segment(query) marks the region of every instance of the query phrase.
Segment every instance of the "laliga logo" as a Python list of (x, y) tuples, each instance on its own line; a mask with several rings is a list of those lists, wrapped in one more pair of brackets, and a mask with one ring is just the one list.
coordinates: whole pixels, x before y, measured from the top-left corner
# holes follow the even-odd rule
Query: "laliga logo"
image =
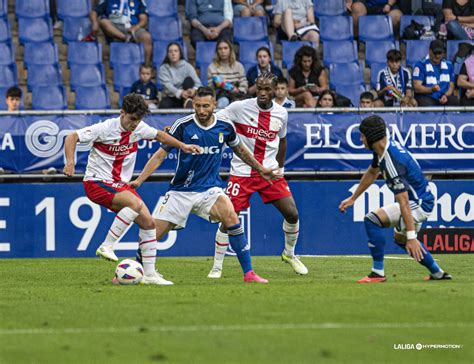
[[(29, 151), (34, 155), (38, 157), (45, 158), (53, 157), (59, 153), (63, 146), (63, 141), (66, 136), (74, 130), (66, 129), (60, 131), (58, 125), (48, 120), (39, 120), (30, 125), (26, 131), (25, 136), (25, 143)], [(84, 146), (79, 145), (77, 149), (79, 151), (86, 151), (90, 149), (90, 145)]]
[[(429, 187), (436, 200), (436, 204), (432, 213), (428, 219), (428, 221), (436, 222), (440, 219), (440, 222), (451, 222), (456, 218), (464, 222), (474, 222), (474, 195), (466, 193), (462, 193), (456, 197), (448, 193), (444, 194), (438, 198), (438, 193), (436, 185), (430, 182)], [(373, 184), (355, 201), (353, 208), (353, 222), (364, 222), (364, 217), (368, 212), (376, 210), (382, 206), (394, 203), (394, 195), (385, 183), (381, 188), (377, 185)], [(348, 190), (353, 193), (359, 185), (357, 183)]]

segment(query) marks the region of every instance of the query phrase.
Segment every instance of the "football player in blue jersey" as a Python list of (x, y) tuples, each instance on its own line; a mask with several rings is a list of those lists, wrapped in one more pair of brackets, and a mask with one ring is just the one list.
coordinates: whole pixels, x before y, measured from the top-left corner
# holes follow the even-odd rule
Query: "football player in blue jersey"
[(388, 187), (395, 195), (396, 203), (385, 206), (369, 213), (365, 216), (364, 223), (368, 238), (368, 244), (373, 260), (373, 266), (370, 274), (357, 282), (361, 283), (374, 283), (386, 281), (384, 270), (384, 252), (385, 240), (382, 229), (389, 227), (394, 227), (394, 242), (404, 249), (417, 261), (428, 269), (430, 274), (425, 280), (451, 280), (452, 276), (440, 268), (431, 255), (421, 244), (417, 239), (417, 234), (433, 210), (435, 205), (435, 199), (418, 163), (407, 149), (387, 136), (385, 122), (381, 117), (374, 115), (366, 118), (360, 123), (361, 140), (366, 148), (373, 151), (373, 158), (372, 163), (362, 177), (359, 185), (353, 195), (341, 202), (339, 208), (341, 212), (345, 212), (366, 189), (377, 179), (378, 175), (382, 173)]
[[(265, 179), (269, 181), (280, 177), (271, 168), (264, 168), (242, 144), (233, 124), (225, 119), (218, 118), (214, 113), (216, 106), (214, 89), (207, 87), (199, 87), (193, 100), (193, 106), (195, 113), (177, 120), (170, 129), (169, 133), (180, 141), (189, 141), (201, 147), (201, 154), (186, 154), (179, 152), (176, 173), (165, 196), (160, 200), (158, 209), (154, 216), (156, 227), (156, 237), (158, 241), (172, 229), (184, 228), (189, 215), (193, 213), (211, 222), (221, 222), (226, 227), (230, 244), (236, 253), (244, 274), (244, 282), (266, 283), (269, 281), (259, 276), (253, 271), (250, 254), (243, 228), (230, 200), (223, 191), (219, 172), (221, 164), (222, 154), (226, 144), (231, 147), (234, 153), (255, 170)], [(160, 166), (171, 149), (163, 145), (150, 159), (137, 179), (131, 183), (132, 187), (137, 188)], [(141, 241), (140, 246), (148, 242)], [(142, 259), (138, 253), (137, 260)]]

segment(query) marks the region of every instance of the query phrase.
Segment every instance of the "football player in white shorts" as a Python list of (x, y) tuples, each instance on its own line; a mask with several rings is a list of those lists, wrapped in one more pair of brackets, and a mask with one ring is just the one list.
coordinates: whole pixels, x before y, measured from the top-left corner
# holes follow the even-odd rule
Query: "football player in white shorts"
[[(268, 283), (267, 280), (259, 276), (253, 271), (250, 254), (243, 228), (230, 200), (222, 190), (222, 181), (219, 175), (223, 151), (227, 145), (231, 147), (234, 153), (259, 174), (264, 179), (268, 181), (278, 177), (272, 169), (263, 167), (244, 146), (236, 132), (233, 124), (227, 120), (219, 117), (214, 113), (216, 105), (214, 89), (207, 87), (199, 87), (193, 100), (193, 106), (195, 113), (177, 120), (169, 130), (170, 134), (184, 143), (191, 142), (201, 146), (201, 154), (186, 155), (179, 152), (176, 173), (170, 185), (170, 189), (160, 201), (155, 217), (156, 231), (156, 238), (159, 240), (172, 229), (185, 227), (189, 215), (193, 213), (211, 222), (221, 222), (228, 234), (230, 243), (237, 255), (244, 274), (244, 282)], [(130, 184), (137, 189), (161, 164), (166, 157), (171, 148), (162, 146), (151, 158), (138, 178)], [(139, 253), (137, 259), (141, 258)]]
[(97, 250), (96, 254), (104, 259), (112, 261), (119, 261), (114, 252), (114, 245), (128, 226), (134, 221), (139, 227), (140, 247), (143, 257), (144, 276), (142, 280), (142, 284), (158, 284), (167, 285), (172, 283), (163, 279), (155, 270), (156, 250), (157, 245), (154, 221), (148, 209), (136, 191), (127, 184), (131, 179), (135, 164), (138, 141), (144, 139), (155, 140), (180, 149), (185, 153), (199, 152), (199, 146), (185, 144), (165, 133), (147, 125), (142, 119), (148, 112), (148, 107), (141, 96), (136, 94), (131, 94), (124, 97), (122, 108), (119, 118), (113, 118), (78, 130), (65, 137), (65, 148), (66, 164), (63, 171), (66, 176), (72, 177), (75, 172), (75, 163), (74, 158), (77, 143), (93, 143), (89, 156), (84, 179), (84, 185), (86, 194), (90, 200), (117, 213), (105, 240)]

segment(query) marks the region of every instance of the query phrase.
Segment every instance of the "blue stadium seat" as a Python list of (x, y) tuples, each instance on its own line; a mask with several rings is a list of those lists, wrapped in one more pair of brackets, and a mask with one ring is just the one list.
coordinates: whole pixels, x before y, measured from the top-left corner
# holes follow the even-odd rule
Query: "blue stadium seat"
[(406, 65), (412, 68), (417, 62), (422, 60), (428, 56), (430, 40), (406, 40)]
[(328, 41), (323, 43), (324, 55), (323, 60), (325, 65), (328, 65), (332, 63), (346, 63), (355, 62), (358, 60), (357, 45), (356, 41)]
[(163, 17), (172, 16), (176, 17), (178, 13), (178, 0), (161, 0), (157, 1), (154, 1), (147, 1), (147, 8), (149, 16), (159, 17)]
[(453, 59), (456, 54), (458, 50), (459, 44), (464, 43), (469, 43), (474, 46), (474, 41), (470, 40), (448, 40), (447, 42), (447, 46), (446, 59), (451, 62), (455, 63), (454, 59)]
[(113, 82), (115, 91), (119, 91), (125, 87), (131, 87), (133, 83), (139, 79), (139, 64), (117, 64), (114, 70)]
[(368, 41), (372, 41), (393, 40), (394, 38), (392, 21), (390, 16), (384, 15), (370, 15), (366, 16), (361, 16), (359, 19), (359, 39), (364, 42)]
[(233, 35), (235, 43), (239, 43), (243, 41), (268, 41), (268, 29), (266, 17), (234, 17), (233, 22)]
[(79, 87), (94, 87), (104, 85), (106, 82), (104, 68), (102, 64), (98, 65), (80, 64), (70, 64), (70, 81), (71, 89), (74, 90)]
[(418, 23), (422, 24), (426, 26), (432, 26), (434, 23), (434, 18), (430, 16), (424, 16), (422, 15), (418, 16), (404, 15), (401, 17), (400, 26), (400, 39), (404, 38), (403, 37), (404, 31), (407, 26), (410, 25), (412, 20), (414, 20)]
[(70, 42), (68, 45), (68, 54), (67, 59), (69, 66), (72, 64), (89, 64), (93, 65), (102, 63), (102, 44), (94, 42)]
[(349, 85), (343, 84), (345, 85), (336, 85), (335, 91), (339, 94), (344, 96), (350, 99), (354, 107), (359, 107), (360, 101), (360, 95), (361, 93), (366, 91), (365, 86), (362, 84), (357, 84)]
[(32, 110), (62, 110), (67, 109), (67, 94), (62, 86), (45, 86), (43, 87), (34, 87), (32, 90)]
[(207, 70), (210, 63), (201, 63), (200, 67), (199, 68), (200, 73), (199, 75), (201, 82), (203, 86), (208, 86)]
[(75, 105), (76, 109), (110, 109), (110, 103), (109, 94), (107, 89), (105, 85), (104, 86), (94, 87), (78, 87), (75, 92), (76, 94), (76, 98)]
[(51, 18), (47, 17), (48, 18), (18, 18), (19, 30), (19, 40), (21, 44), (32, 42), (52, 42), (53, 37), (52, 28)]
[(63, 19), (67, 17), (73, 17), (77, 18), (84, 17), (88, 17), (90, 10), (90, 0), (79, 0), (67, 1), (57, 1), (57, 12), (59, 19)]
[(365, 44), (365, 58), (366, 64), (370, 67), (372, 63), (386, 63), (386, 55), (389, 50), (395, 49), (399, 49), (399, 45), (398, 42), (390, 41), (367, 41)]
[(123, 102), (123, 98), (130, 93), (130, 87), (124, 87), (120, 90), (119, 91), (119, 107), (121, 107)]
[(49, 17), (50, 13), (49, 0), (15, 0), (15, 12), (18, 17), (30, 18), (45, 17)]
[(140, 64), (144, 62), (144, 49), (142, 43), (133, 43), (115, 42), (111, 42), (110, 45), (110, 67), (114, 69), (117, 64)]
[(154, 41), (182, 41), (182, 26), (180, 21), (178, 17), (156, 17), (150, 16), (149, 18), (148, 29)]
[(209, 65), (212, 62), (215, 55), (216, 42), (197, 42), (196, 45), (196, 67), (201, 67), (201, 65), (205, 64)]
[[(161, 41), (157, 41), (153, 43), (153, 63), (157, 70), (158, 70), (162, 63), (166, 55), (168, 44), (171, 42), (165, 41), (166, 42)], [(183, 55), (186, 60), (188, 59), (188, 54), (186, 44), (182, 41), (178, 41), (180, 42), (175, 42), (180, 45), (183, 52)]]
[(59, 65), (30, 65), (28, 71), (27, 84), (30, 91), (33, 87), (44, 86), (61, 86), (62, 84), (61, 70)]
[(334, 41), (349, 40), (353, 40), (353, 21), (352, 17), (348, 16), (326, 16), (324, 17), (320, 17), (320, 37), (321, 41)]
[(0, 18), (0, 42), (7, 42), (11, 41), (11, 32), (9, 22), (7, 18)]
[(56, 44), (47, 42), (42, 43), (26, 43), (24, 47), (24, 60), (25, 68), (27, 68), (31, 65), (54, 65), (58, 63), (58, 48)]
[(63, 19), (64, 24), (63, 27), (63, 40), (65, 43), (81, 41), (79, 40), (81, 32), (83, 37), (87, 35), (91, 32), (91, 24), (88, 17), (81, 18), (67, 17)]
[(332, 16), (343, 15), (346, 11), (346, 0), (313, 0), (314, 10), (316, 17), (325, 16)]
[(282, 46), (282, 62), (283, 66), (289, 70), (292, 68), (295, 54), (303, 45), (308, 45), (314, 48), (315, 48), (315, 44), (311, 42), (307, 41), (296, 41), (292, 42), (288, 41), (283, 41), (281, 42)]
[(370, 65), (370, 72), (371, 70), (370, 77), (370, 81), (371, 87), (375, 89), (378, 81), (378, 75), (379, 71), (387, 66), (387, 64), (386, 62), (382, 63), (375, 63), (375, 62)]
[(250, 67), (257, 64), (256, 51), (261, 47), (265, 47), (269, 48), (273, 59), (274, 59), (273, 54), (273, 47), (271, 43), (267, 41), (241, 41), (239, 48), (240, 49), (239, 54), (239, 60), (244, 66)]
[(8, 15), (8, 10), (7, 8), (8, 4), (8, 0), (0, 0), (0, 17), (2, 18), (6, 18)]
[[(7, 66), (13, 64), (15, 61), (15, 56), (14, 49), (11, 43), (0, 43), (0, 65), (3, 66)], [(0, 98), (4, 96), (0, 94)]]
[(13, 64), (12, 64), (8, 66), (0, 66), (0, 85), (3, 87), (9, 87), (14, 86), (18, 84), (17, 70), (16, 65), (14, 62)]
[(348, 85), (357, 84), (363, 84), (363, 69), (358, 62), (354, 62), (350, 63), (346, 63), (332, 64), (329, 67), (329, 77), (330, 87), (334, 89), (337, 85), (350, 84)]

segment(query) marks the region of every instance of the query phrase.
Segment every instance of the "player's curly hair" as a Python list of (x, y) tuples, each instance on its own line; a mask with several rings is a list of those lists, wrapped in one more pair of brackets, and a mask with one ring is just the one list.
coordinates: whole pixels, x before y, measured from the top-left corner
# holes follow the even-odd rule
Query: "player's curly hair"
[(258, 76), (256, 81), (270, 80), (272, 85), (272, 87), (276, 87), (278, 83), (278, 77), (272, 73), (270, 72), (263, 72)]
[(142, 96), (135, 93), (131, 93), (124, 97), (122, 105), (122, 109), (125, 113), (130, 114), (134, 114), (140, 119), (149, 114), (149, 109)]

